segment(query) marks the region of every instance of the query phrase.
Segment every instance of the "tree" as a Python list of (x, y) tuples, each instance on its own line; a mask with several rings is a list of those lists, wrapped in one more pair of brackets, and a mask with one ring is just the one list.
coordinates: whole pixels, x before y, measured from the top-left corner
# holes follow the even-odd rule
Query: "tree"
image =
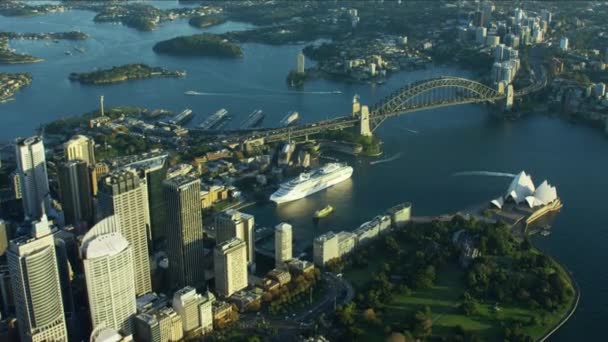
[(426, 306), (425, 305), (425, 309), (417, 312), (414, 317), (414, 334), (419, 337), (424, 338), (429, 336), (432, 332), (432, 327), (433, 323), (432, 318), (432, 313), (430, 307)]
[(478, 305), (476, 300), (467, 292), (465, 292), (464, 297), (463, 303), (462, 303), (461, 307), (465, 315), (470, 316), (475, 315), (478, 311)]
[(342, 307), (337, 310), (337, 315), (340, 322), (341, 323), (346, 326), (350, 326), (350, 325), (354, 324), (354, 320), (356, 312), (356, 304), (354, 303), (350, 303)]
[(373, 308), (369, 308), (365, 310), (364, 309), (363, 316), (364, 320), (369, 323), (378, 323), (378, 319), (375, 312)]

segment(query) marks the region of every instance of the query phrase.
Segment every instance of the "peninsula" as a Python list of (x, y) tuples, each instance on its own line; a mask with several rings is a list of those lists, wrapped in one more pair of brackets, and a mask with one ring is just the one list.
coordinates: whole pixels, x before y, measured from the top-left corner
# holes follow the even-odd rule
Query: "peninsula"
[(0, 64), (11, 64), (32, 63), (41, 62), (43, 59), (35, 57), (30, 55), (17, 53), (9, 47), (8, 39), (4, 38), (0, 38)]
[(6, 102), (12, 99), (13, 95), (20, 89), (25, 86), (31, 83), (32, 79), (31, 75), (27, 73), (10, 74), (8, 73), (0, 73), (0, 103)]
[(229, 58), (238, 58), (243, 57), (243, 52), (240, 46), (231, 42), (228, 40), (213, 34), (204, 33), (190, 36), (182, 36), (159, 42), (152, 49), (157, 53), (181, 56), (205, 56)]
[(33, 56), (16, 52), (9, 47), (9, 40), (16, 39), (39, 40), (54, 40), (56, 41), (61, 39), (68, 40), (84, 40), (88, 38), (88, 35), (79, 31), (71, 31), (67, 32), (51, 32), (47, 33), (43, 32), (0, 32), (0, 64), (11, 64), (34, 63), (43, 61), (43, 59)]
[(225, 17), (221, 15), (205, 15), (203, 16), (197, 16), (190, 19), (189, 22), (190, 25), (199, 28), (206, 28), (226, 22), (226, 17)]
[(172, 71), (159, 67), (153, 67), (143, 64), (128, 64), (121, 66), (117, 66), (107, 69), (83, 73), (71, 73), (69, 79), (73, 81), (77, 81), (83, 84), (94, 85), (111, 84), (123, 82), (130, 80), (158, 77), (184, 77), (187, 73), (178, 71)]

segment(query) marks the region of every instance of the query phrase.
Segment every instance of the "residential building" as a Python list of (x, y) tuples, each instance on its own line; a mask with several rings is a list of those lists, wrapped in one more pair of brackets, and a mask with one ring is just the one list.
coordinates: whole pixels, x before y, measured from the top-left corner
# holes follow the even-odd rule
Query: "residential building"
[(237, 291), (244, 289), (248, 286), (247, 262), (247, 247), (245, 242), (238, 238), (233, 238), (217, 245), (214, 252), (214, 267), (216, 292), (222, 296), (228, 297)]
[(357, 235), (351, 232), (342, 231), (336, 234), (338, 241), (338, 256), (341, 257), (352, 252), (356, 246), (357, 242)]
[(202, 211), (200, 204), (200, 180), (184, 176), (177, 176), (163, 182), (164, 194), (167, 216), (167, 250), (169, 261), (169, 271), (173, 286), (181, 288), (187, 285), (199, 286), (205, 283), (204, 271), (202, 266), (204, 254), (203, 243), (203, 234)]
[(31, 235), (20, 237), (11, 241), (8, 253), (8, 263), (20, 336), (22, 342), (63, 341), (68, 341), (57, 258), (52, 230), (43, 208), (40, 220), (33, 223)]
[(198, 294), (193, 287), (187, 286), (175, 292), (172, 303), (173, 309), (182, 317), (182, 325), (184, 334), (190, 336), (197, 334), (205, 334), (213, 330), (213, 320), (212, 305), (215, 300), (215, 296), (211, 292), (207, 291), (205, 295)]
[(410, 221), (411, 217), (411, 213), (412, 207), (411, 203), (407, 202), (395, 206), (389, 209), (387, 214), (390, 215), (392, 228), (402, 228)]
[(268, 278), (276, 281), (279, 282), (280, 286), (283, 286), (287, 284), (291, 281), (291, 275), (288, 270), (280, 269), (274, 269), (267, 273)]
[[(132, 317), (136, 312), (136, 298), (135, 294), (133, 253), (128, 241), (118, 232), (104, 232), (109, 223), (102, 221), (86, 233), (83, 239), (81, 248), (86, 281), (89, 306), (93, 329), (100, 327), (112, 328), (125, 334), (133, 333)], [(116, 220), (115, 217), (110, 216), (104, 220)]]
[(137, 341), (148, 342), (175, 342), (183, 340), (183, 330), (181, 317), (172, 307), (164, 307), (138, 314), (135, 318), (135, 334)]
[(287, 223), (279, 223), (275, 228), (275, 267), (284, 267), (287, 261), (293, 258), (292, 251), (292, 226)]
[(243, 240), (246, 246), (247, 264), (249, 265), (253, 265), (255, 261), (255, 240), (254, 235), (255, 221), (254, 216), (231, 209), (216, 216), (216, 241), (218, 244), (233, 238), (237, 238)]
[(329, 261), (339, 257), (338, 243), (338, 239), (335, 233), (330, 231), (316, 238), (313, 243), (313, 258), (315, 265), (319, 266), (323, 266)]
[(127, 240), (133, 252), (135, 287), (136, 296), (141, 296), (151, 291), (150, 263), (148, 256), (148, 244), (149, 220), (147, 186), (145, 180), (140, 179), (137, 173), (131, 169), (123, 169), (111, 173), (104, 178), (100, 184), (98, 199), (100, 210), (103, 216), (116, 215), (115, 229)]
[(44, 145), (41, 136), (35, 136), (25, 139), (17, 139), (16, 144), (16, 149), (17, 171), (20, 179), (21, 191), (23, 198), (24, 215), (31, 220), (38, 220), (42, 215), (44, 205), (44, 211), (50, 208), (50, 202), (48, 176), (46, 162)]

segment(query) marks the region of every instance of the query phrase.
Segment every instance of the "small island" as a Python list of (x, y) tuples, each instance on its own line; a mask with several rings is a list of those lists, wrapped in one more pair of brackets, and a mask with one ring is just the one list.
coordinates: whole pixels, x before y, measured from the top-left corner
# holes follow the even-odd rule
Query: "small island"
[(32, 79), (31, 75), (27, 73), (20, 73), (16, 74), (0, 73), (0, 103), (6, 102), (12, 99), (14, 94), (20, 89), (25, 86), (31, 83)]
[(83, 84), (94, 85), (113, 84), (131, 80), (158, 77), (184, 77), (187, 73), (178, 71), (172, 71), (159, 67), (153, 67), (143, 64), (127, 64), (129, 65), (117, 66), (107, 69), (84, 73), (71, 73), (69, 79), (73, 81), (77, 81)]
[(198, 16), (194, 17), (189, 20), (189, 24), (194, 27), (201, 28), (206, 28), (226, 22), (226, 18), (224, 16), (220, 15), (206, 15), (202, 16)]
[(205, 56), (229, 58), (238, 58), (243, 57), (243, 52), (240, 46), (229, 41), (217, 35), (206, 33), (188, 36), (182, 36), (159, 42), (152, 49), (157, 53), (180, 56)]

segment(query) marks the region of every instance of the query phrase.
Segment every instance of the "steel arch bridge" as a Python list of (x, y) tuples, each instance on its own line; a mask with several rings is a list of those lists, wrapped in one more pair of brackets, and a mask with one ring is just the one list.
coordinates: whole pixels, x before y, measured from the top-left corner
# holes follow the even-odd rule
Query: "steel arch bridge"
[(379, 127), (381, 123), (388, 118), (411, 112), (455, 105), (473, 103), (488, 102), (492, 102), (506, 98), (506, 93), (498, 91), (481, 83), (463, 78), (453, 77), (440, 77), (438, 78), (424, 80), (412, 83), (394, 92), (370, 108), (370, 122), (372, 131)]
[[(412, 112), (463, 104), (489, 102), (493, 102), (506, 99), (507, 95), (506, 88), (504, 93), (478, 82), (457, 77), (445, 76), (436, 78), (423, 80), (408, 84), (394, 92), (369, 108), (369, 117), (367, 123), (372, 132), (376, 129), (388, 118)], [(305, 137), (330, 130), (336, 130), (363, 125), (364, 120), (359, 112), (319, 122), (288, 127), (216, 132), (216, 133), (232, 135), (232, 140), (240, 142), (262, 138), (267, 142), (274, 142), (294, 138)]]

